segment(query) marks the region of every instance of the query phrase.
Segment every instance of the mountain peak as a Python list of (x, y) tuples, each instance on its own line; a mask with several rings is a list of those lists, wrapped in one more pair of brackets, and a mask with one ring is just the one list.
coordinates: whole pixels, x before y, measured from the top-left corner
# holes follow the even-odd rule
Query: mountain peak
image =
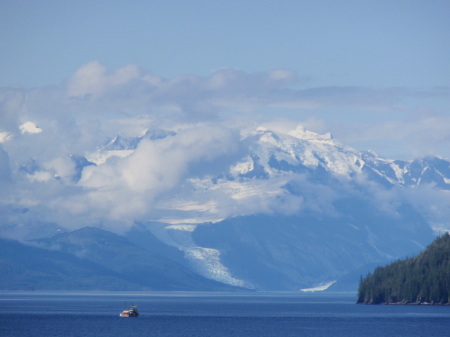
[(314, 132), (306, 130), (305, 129), (302, 125), (298, 125), (296, 129), (288, 133), (290, 135), (296, 138), (309, 141), (322, 141), (333, 142), (334, 140), (333, 136), (329, 132), (324, 134), (321, 134)]
[[(320, 134), (312, 131), (306, 130), (303, 125), (299, 125), (293, 130), (289, 131), (285, 134), (301, 140), (310, 141), (315, 141), (334, 142), (335, 140), (331, 133)], [(279, 132), (273, 131), (265, 127), (261, 126), (256, 129), (257, 134), (265, 134), (276, 135), (284, 132)]]

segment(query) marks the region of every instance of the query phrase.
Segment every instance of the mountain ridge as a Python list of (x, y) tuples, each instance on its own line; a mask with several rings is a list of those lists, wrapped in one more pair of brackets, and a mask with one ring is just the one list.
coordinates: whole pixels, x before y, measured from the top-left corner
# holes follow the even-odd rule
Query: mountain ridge
[(0, 238), (0, 289), (5, 290), (104, 290), (146, 290), (144, 286), (129, 281), (123, 278), (120, 274), (116, 273), (109, 269), (95, 263), (81, 259), (73, 255), (62, 252), (48, 250), (13, 240)]
[(92, 262), (120, 275), (125, 279), (148, 289), (157, 290), (224, 290), (232, 288), (201, 277), (185, 267), (162, 255), (157, 254), (150, 249), (143, 249), (130, 242), (126, 237), (94, 227), (85, 227), (74, 231), (60, 234), (47, 238), (34, 240), (33, 243), (48, 250), (63, 252)]
[[(124, 245), (128, 254), (144, 254), (148, 260), (172, 261), (184, 270), (228, 286), (262, 290), (293, 290), (314, 288), (318, 285), (343, 280), (349, 275), (370, 265), (388, 262), (417, 252), (431, 242), (440, 228), (446, 228), (444, 207), (438, 215), (436, 201), (450, 191), (450, 162), (442, 158), (430, 157), (408, 161), (383, 159), (371, 151), (361, 152), (344, 145), (328, 134), (321, 135), (299, 127), (292, 132), (279, 132), (264, 128), (240, 133), (240, 140), (234, 140), (234, 148), (218, 153), (202, 153), (187, 159), (179, 174), (166, 177), (166, 172), (172, 173), (175, 165), (170, 160), (158, 162), (161, 168), (152, 166), (158, 155), (172, 160), (184, 155), (186, 148), (176, 148), (176, 157), (165, 157), (184, 131), (147, 130), (137, 137), (114, 137), (83, 157), (71, 156), (64, 158), (73, 162), (72, 176), (60, 176), (34, 159), (20, 165), (17, 173), (34, 183), (38, 174), (41, 183), (56, 181), (59, 185), (70, 184), (71, 192), (77, 189), (86, 193), (78, 196), (103, 196), (105, 200), (96, 200), (102, 205), (113, 205), (112, 214), (119, 208), (128, 215), (114, 218), (117, 227), (110, 226), (126, 239), (116, 238), (117, 244)], [(80, 242), (72, 247), (66, 239), (76, 234), (72, 232), (51, 239), (41, 238), (40, 243), (48, 249), (62, 249), (71, 254), (82, 254)], [(103, 247), (96, 254), (113, 256), (124, 269), (114, 271), (123, 273), (126, 269), (121, 257)], [(143, 272), (145, 260), (133, 265), (150, 282), (151, 274)], [(191, 147), (197, 147), (190, 132), (183, 140)], [(129, 231), (117, 226), (121, 221), (134, 224)], [(127, 209), (135, 210), (135, 202), (144, 210), (138, 216)], [(74, 198), (75, 206), (90, 210), (81, 200)], [(101, 222), (103, 228), (108, 228), (108, 213)], [(94, 235), (90, 246), (84, 247), (88, 251), (95, 246)], [(156, 255), (141, 252), (153, 248)], [(114, 193), (129, 193), (114, 199)], [(430, 192), (416, 200), (418, 194)], [(159, 178), (147, 176), (147, 171)], [(173, 179), (168, 183), (163, 179)], [(107, 234), (98, 237), (105, 239)]]

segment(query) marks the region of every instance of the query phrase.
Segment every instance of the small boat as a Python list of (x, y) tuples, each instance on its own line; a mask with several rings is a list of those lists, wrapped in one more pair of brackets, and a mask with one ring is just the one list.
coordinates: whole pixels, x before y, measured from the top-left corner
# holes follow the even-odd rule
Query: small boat
[(129, 310), (124, 310), (120, 313), (120, 317), (138, 317), (139, 315), (139, 313), (136, 306), (132, 305)]

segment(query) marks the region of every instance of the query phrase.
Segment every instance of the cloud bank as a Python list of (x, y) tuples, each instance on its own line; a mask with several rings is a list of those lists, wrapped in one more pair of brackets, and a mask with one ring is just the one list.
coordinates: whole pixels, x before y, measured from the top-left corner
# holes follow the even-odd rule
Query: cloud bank
[[(237, 215), (244, 215), (262, 212), (279, 212), (290, 214), (315, 207), (332, 212), (332, 203), (338, 197), (325, 185), (308, 186), (307, 180), (302, 182), (306, 192), (302, 195), (286, 193), (286, 179), (273, 180), (270, 184), (251, 179), (243, 186), (230, 180), (222, 184), (212, 180), (205, 186), (205, 177), (230, 174), (230, 167), (245, 171), (246, 143), (242, 141), (261, 123), (292, 131), (299, 122), (322, 131), (344, 130), (349, 140), (358, 141), (402, 140), (415, 146), (418, 154), (435, 149), (450, 137), (449, 118), (438, 113), (415, 106), (407, 116), (407, 123), (402, 119), (408, 107), (405, 102), (412, 97), (431, 97), (437, 94), (443, 101), (450, 96), (446, 89), (418, 93), (405, 88), (311, 87), (308, 81), (292, 71), (284, 70), (250, 73), (232, 69), (219, 69), (207, 76), (186, 76), (167, 80), (132, 64), (112, 71), (98, 62), (91, 62), (80, 68), (61, 85), (31, 89), (11, 87), (0, 88), (0, 155), (1, 213), (4, 222), (20, 224), (38, 220), (73, 228), (89, 225), (104, 226), (118, 230), (129, 227), (136, 221), (174, 217), (182, 218), (181, 213), (206, 213), (212, 220)], [(124, 151), (109, 151), (98, 166), (91, 161), (118, 134), (124, 139), (142, 138), (136, 146)], [(368, 124), (363, 121), (355, 124), (354, 118), (343, 113), (345, 109), (366, 115), (395, 114), (396, 119)], [(159, 130), (170, 132), (165, 137), (149, 136), (158, 134)]]

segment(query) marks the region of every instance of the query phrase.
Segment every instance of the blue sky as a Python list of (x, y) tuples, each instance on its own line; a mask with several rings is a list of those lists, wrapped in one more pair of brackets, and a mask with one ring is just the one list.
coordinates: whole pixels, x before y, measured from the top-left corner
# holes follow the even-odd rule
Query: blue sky
[(83, 1), (0, 1), (1, 85), (17, 84), (35, 86), (59, 83), (82, 65), (95, 60), (111, 68), (117, 68), (133, 62), (164, 77), (174, 77), (187, 74), (205, 75), (218, 68), (233, 68), (249, 71), (260, 71), (282, 68), (293, 70), (311, 79), (311, 85), (349, 85), (379, 87), (394, 86), (411, 86), (416, 87), (448, 85), (450, 74), (449, 60), (450, 50), (449, 24), (450, 5), (448, 1), (300, 1)]
[[(265, 1), (48, 1), (4, 1), (0, 2), (0, 88), (18, 87), (27, 90), (51, 86), (64, 87), (84, 65), (95, 62), (111, 74), (131, 64), (136, 65), (141, 73), (154, 75), (161, 79), (172, 81), (188, 77), (200, 79), (209, 78), (218, 72), (230, 69), (239, 73), (242, 83), (234, 83), (246, 96), (257, 95), (258, 104), (243, 107), (236, 100), (221, 110), (221, 115), (246, 110), (262, 119), (284, 118), (304, 123), (319, 133), (330, 131), (343, 142), (362, 150), (371, 149), (385, 156), (406, 159), (429, 154), (449, 157), (450, 123), (450, 2), (445, 0), (373, 1)], [(259, 75), (282, 69), (291, 73), (286, 83), (261, 89), (256, 79)], [(184, 106), (199, 107), (199, 102), (187, 102), (184, 96)], [(165, 93), (176, 101), (180, 96)], [(126, 91), (122, 87), (121, 96), (126, 97)], [(141, 114), (146, 108), (139, 107)]]

